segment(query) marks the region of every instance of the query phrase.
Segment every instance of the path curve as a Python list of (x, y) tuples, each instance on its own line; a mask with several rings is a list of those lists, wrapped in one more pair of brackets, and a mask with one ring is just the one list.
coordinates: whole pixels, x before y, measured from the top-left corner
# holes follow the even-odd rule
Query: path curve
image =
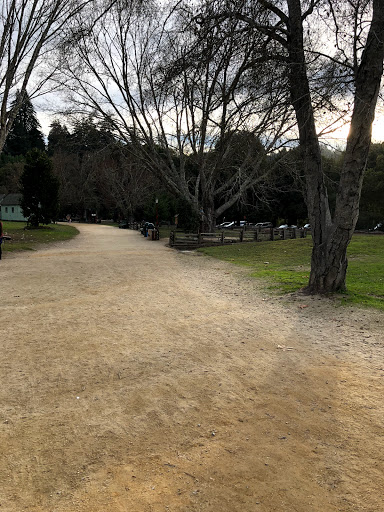
[(80, 234), (74, 239), (36, 252), (8, 256), (0, 262), (0, 320), (2, 327), (0, 371), (0, 510), (8, 512), (158, 512), (162, 511), (183, 512), (296, 512), (377, 512), (382, 509), (383, 495), (383, 314), (356, 309), (335, 309), (332, 303), (314, 298), (270, 299), (242, 269), (189, 252), (177, 254), (163, 243), (146, 240), (136, 232), (96, 225), (79, 225)]

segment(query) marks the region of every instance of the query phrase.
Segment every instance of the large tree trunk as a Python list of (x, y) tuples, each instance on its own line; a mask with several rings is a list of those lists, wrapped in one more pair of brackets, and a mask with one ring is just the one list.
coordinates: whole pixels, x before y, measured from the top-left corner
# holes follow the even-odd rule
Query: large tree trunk
[(324, 181), (321, 153), (315, 123), (304, 52), (303, 31), (300, 0), (288, 0), (289, 10), (289, 25), (288, 46), (290, 65), (290, 72), (289, 76), (291, 99), (296, 115), (299, 132), (300, 147), (304, 165), (306, 180), (306, 199), (312, 230), (313, 246), (310, 281), (308, 291), (316, 292), (321, 291), (311, 287), (316, 281), (313, 276), (321, 269), (321, 274), (326, 275), (332, 265), (328, 256), (329, 251), (327, 245), (328, 237), (332, 227), (327, 191)]
[(214, 202), (213, 195), (209, 189), (202, 191), (202, 204), (203, 216), (202, 231), (211, 233), (215, 231), (216, 223), (216, 211), (214, 206)]
[(326, 293), (344, 290), (347, 266), (347, 248), (352, 236), (358, 217), (362, 180), (368, 154), (371, 137), (371, 130), (381, 79), (383, 65), (384, 5), (383, 0), (374, 0), (373, 17), (365, 49), (357, 72), (354, 109), (337, 199), (334, 218), (332, 223), (321, 163), (321, 157), (314, 119), (313, 110), (306, 69), (303, 40), (303, 32), (300, 0), (288, 0), (289, 12), (289, 32), (288, 47), (291, 65), (290, 72), (291, 97), (297, 118), (306, 176), (306, 188), (308, 212), (313, 232), (313, 246), (309, 284), (306, 290), (310, 293)]

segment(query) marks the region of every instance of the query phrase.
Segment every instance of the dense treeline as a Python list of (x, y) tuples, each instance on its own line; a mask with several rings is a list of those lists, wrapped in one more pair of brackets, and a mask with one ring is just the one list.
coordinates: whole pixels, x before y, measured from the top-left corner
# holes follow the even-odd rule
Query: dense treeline
[[(56, 121), (52, 123), (46, 145), (31, 102), (27, 100), (15, 123), (0, 159), (0, 194), (20, 191), (20, 180), (24, 167), (26, 154), (33, 148), (46, 150), (53, 164), (53, 171), (59, 182), (59, 217), (64, 219), (67, 215), (89, 221), (93, 212), (98, 218), (154, 220), (156, 214), (155, 197), (159, 199), (158, 207), (159, 220), (166, 222), (172, 222), (176, 213), (180, 215), (179, 222), (191, 228), (199, 223), (199, 217), (194, 215), (187, 202), (170, 193), (160, 180), (137, 160), (127, 144), (117, 140), (107, 124), (98, 122), (93, 118), (83, 118), (74, 123), (69, 130), (66, 124)], [(252, 190), (217, 221), (232, 220), (238, 221), (245, 219), (249, 222), (272, 221), (275, 225), (280, 222), (291, 224), (301, 224), (307, 221), (307, 212), (303, 194), (301, 173), (297, 151), (284, 149), (276, 156), (270, 156), (271, 161), (278, 158), (279, 165), (274, 176), (273, 186), (260, 197)], [(384, 218), (383, 196), (384, 192), (384, 143), (372, 145), (368, 161), (368, 166), (362, 190), (361, 211), (358, 227), (363, 229), (372, 227)], [(341, 151), (323, 150), (331, 202), (333, 203), (337, 187), (343, 156)], [(241, 159), (235, 147), (231, 160)]]

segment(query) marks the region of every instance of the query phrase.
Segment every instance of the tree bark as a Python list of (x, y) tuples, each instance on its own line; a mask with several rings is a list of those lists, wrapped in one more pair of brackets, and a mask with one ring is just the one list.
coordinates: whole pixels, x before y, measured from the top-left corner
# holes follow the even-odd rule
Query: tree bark
[(203, 232), (210, 232), (210, 233), (215, 231), (216, 223), (216, 213), (213, 196), (212, 192), (208, 186), (207, 188), (203, 188), (202, 193), (203, 227), (202, 225)]

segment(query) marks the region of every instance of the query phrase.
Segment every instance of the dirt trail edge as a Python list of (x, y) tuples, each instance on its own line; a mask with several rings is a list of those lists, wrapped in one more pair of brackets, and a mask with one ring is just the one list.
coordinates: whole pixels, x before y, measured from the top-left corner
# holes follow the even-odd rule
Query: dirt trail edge
[(0, 510), (4, 512), (258, 512), (382, 512), (384, 499), (384, 369), (383, 314), (353, 308), (336, 310), (330, 302), (313, 298), (280, 299), (266, 297), (244, 270), (192, 253), (177, 253), (160, 242), (147, 241), (136, 232), (103, 226), (79, 225), (80, 233), (75, 239), (37, 252), (7, 256), (0, 263), (0, 320), (2, 328), (0, 370)]

